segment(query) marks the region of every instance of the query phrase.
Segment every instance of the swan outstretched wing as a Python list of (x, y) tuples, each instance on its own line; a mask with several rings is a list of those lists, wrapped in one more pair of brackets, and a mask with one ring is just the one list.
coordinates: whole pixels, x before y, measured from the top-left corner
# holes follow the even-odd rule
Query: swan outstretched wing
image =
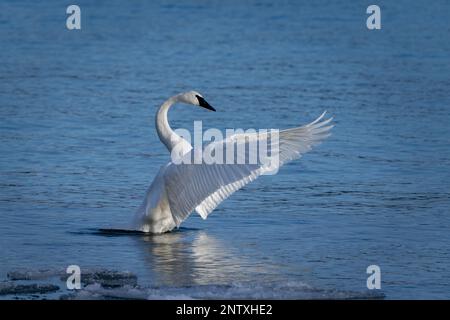
[[(204, 219), (224, 200), (236, 191), (266, 172), (275, 169), (262, 163), (250, 164), (238, 164), (208, 164), (204, 163), (196, 164), (178, 164), (170, 163), (167, 167), (164, 176), (164, 181), (170, 207), (174, 221), (179, 226), (189, 215), (194, 209)], [(330, 135), (329, 131), (334, 126), (330, 124), (332, 118), (323, 120), (325, 112), (318, 118), (309, 124), (299, 127), (280, 131), (277, 140), (270, 142), (270, 148), (279, 150), (278, 162), (275, 166), (280, 167), (288, 161), (298, 158)], [(246, 134), (247, 139), (241, 139), (241, 135), (235, 135), (207, 146), (220, 147), (224, 148), (241, 143), (248, 143), (252, 140), (266, 139), (265, 135), (255, 133), (250, 135)]]

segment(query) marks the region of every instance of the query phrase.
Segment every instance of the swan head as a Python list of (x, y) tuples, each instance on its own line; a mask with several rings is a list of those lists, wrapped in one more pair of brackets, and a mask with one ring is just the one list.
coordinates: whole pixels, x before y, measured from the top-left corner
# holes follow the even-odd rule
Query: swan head
[(216, 111), (203, 97), (201, 94), (196, 91), (191, 91), (180, 94), (177, 99), (181, 102), (202, 107), (212, 111)]

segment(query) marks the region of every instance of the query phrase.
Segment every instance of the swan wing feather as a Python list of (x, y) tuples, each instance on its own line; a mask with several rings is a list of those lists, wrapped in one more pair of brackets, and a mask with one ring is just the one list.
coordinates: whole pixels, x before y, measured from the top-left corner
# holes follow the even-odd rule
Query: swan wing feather
[[(273, 169), (262, 163), (248, 164), (237, 161), (233, 164), (182, 163), (178, 164), (171, 162), (167, 167), (164, 177), (165, 187), (174, 221), (178, 227), (194, 210), (204, 219), (223, 201), (235, 192), (261, 175)], [(325, 113), (309, 124), (299, 127), (280, 131), (278, 139), (270, 142), (270, 148), (279, 150), (279, 158), (276, 165), (277, 169), (289, 161), (299, 158), (330, 135), (332, 117), (324, 120)], [(248, 144), (254, 141), (268, 138), (263, 134), (245, 134), (246, 138), (240, 133), (223, 140), (212, 143), (206, 147), (221, 148), (236, 147), (241, 143)], [(194, 150), (192, 150), (188, 157), (193, 155)], [(247, 149), (245, 156), (248, 156), (248, 147)]]

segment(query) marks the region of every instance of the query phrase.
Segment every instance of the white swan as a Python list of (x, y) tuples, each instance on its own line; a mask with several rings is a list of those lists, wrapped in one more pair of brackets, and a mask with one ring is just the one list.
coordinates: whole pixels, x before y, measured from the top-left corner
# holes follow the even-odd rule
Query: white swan
[[(269, 169), (261, 164), (176, 164), (171, 161), (160, 169), (156, 177), (148, 189), (145, 199), (136, 213), (133, 223), (133, 229), (151, 233), (163, 233), (178, 227), (189, 215), (194, 210), (204, 219), (224, 200), (233, 193), (265, 172)], [(278, 140), (279, 160), (278, 166), (299, 157), (328, 136), (332, 125), (328, 125), (332, 119), (322, 120), (326, 112), (310, 124), (299, 127), (280, 131)], [(193, 150), (191, 145), (171, 129), (168, 122), (168, 110), (174, 103), (183, 103), (203, 107), (210, 110), (215, 111), (198, 92), (192, 91), (173, 96), (161, 105), (156, 115), (156, 130), (161, 141), (171, 153), (175, 147), (184, 155), (190, 156)], [(239, 134), (215, 143), (224, 145), (232, 145), (239, 142)], [(260, 135), (254, 134), (253, 139), (260, 140)]]

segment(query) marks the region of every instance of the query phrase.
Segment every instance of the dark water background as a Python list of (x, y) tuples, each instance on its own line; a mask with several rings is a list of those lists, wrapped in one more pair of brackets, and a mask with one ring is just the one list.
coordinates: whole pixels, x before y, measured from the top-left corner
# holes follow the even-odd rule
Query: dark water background
[[(450, 1), (378, 1), (382, 11), (382, 30), (370, 32), (365, 26), (367, 1), (76, 1), (82, 12), (82, 31), (68, 31), (65, 27), (67, 2), (0, 1), (0, 277), (5, 280), (7, 272), (18, 269), (63, 268), (70, 264), (130, 271), (138, 275), (140, 285), (153, 288), (170, 287), (187, 296), (204, 285), (218, 296), (226, 296), (223, 285), (235, 285), (251, 297), (306, 297), (303, 287), (340, 291), (366, 292), (367, 265), (380, 265), (385, 298), (450, 298), (450, 96)], [(336, 119), (332, 138), (303, 158), (284, 167), (277, 176), (262, 177), (225, 201), (204, 222), (194, 213), (177, 232), (160, 236), (101, 236), (92, 230), (128, 224), (158, 168), (170, 158), (157, 137), (153, 126), (155, 110), (169, 95), (193, 89), (200, 91), (219, 112), (211, 113), (179, 105), (170, 112), (172, 126), (192, 129), (193, 121), (202, 119), (204, 128), (287, 128), (308, 122), (327, 109)]]

